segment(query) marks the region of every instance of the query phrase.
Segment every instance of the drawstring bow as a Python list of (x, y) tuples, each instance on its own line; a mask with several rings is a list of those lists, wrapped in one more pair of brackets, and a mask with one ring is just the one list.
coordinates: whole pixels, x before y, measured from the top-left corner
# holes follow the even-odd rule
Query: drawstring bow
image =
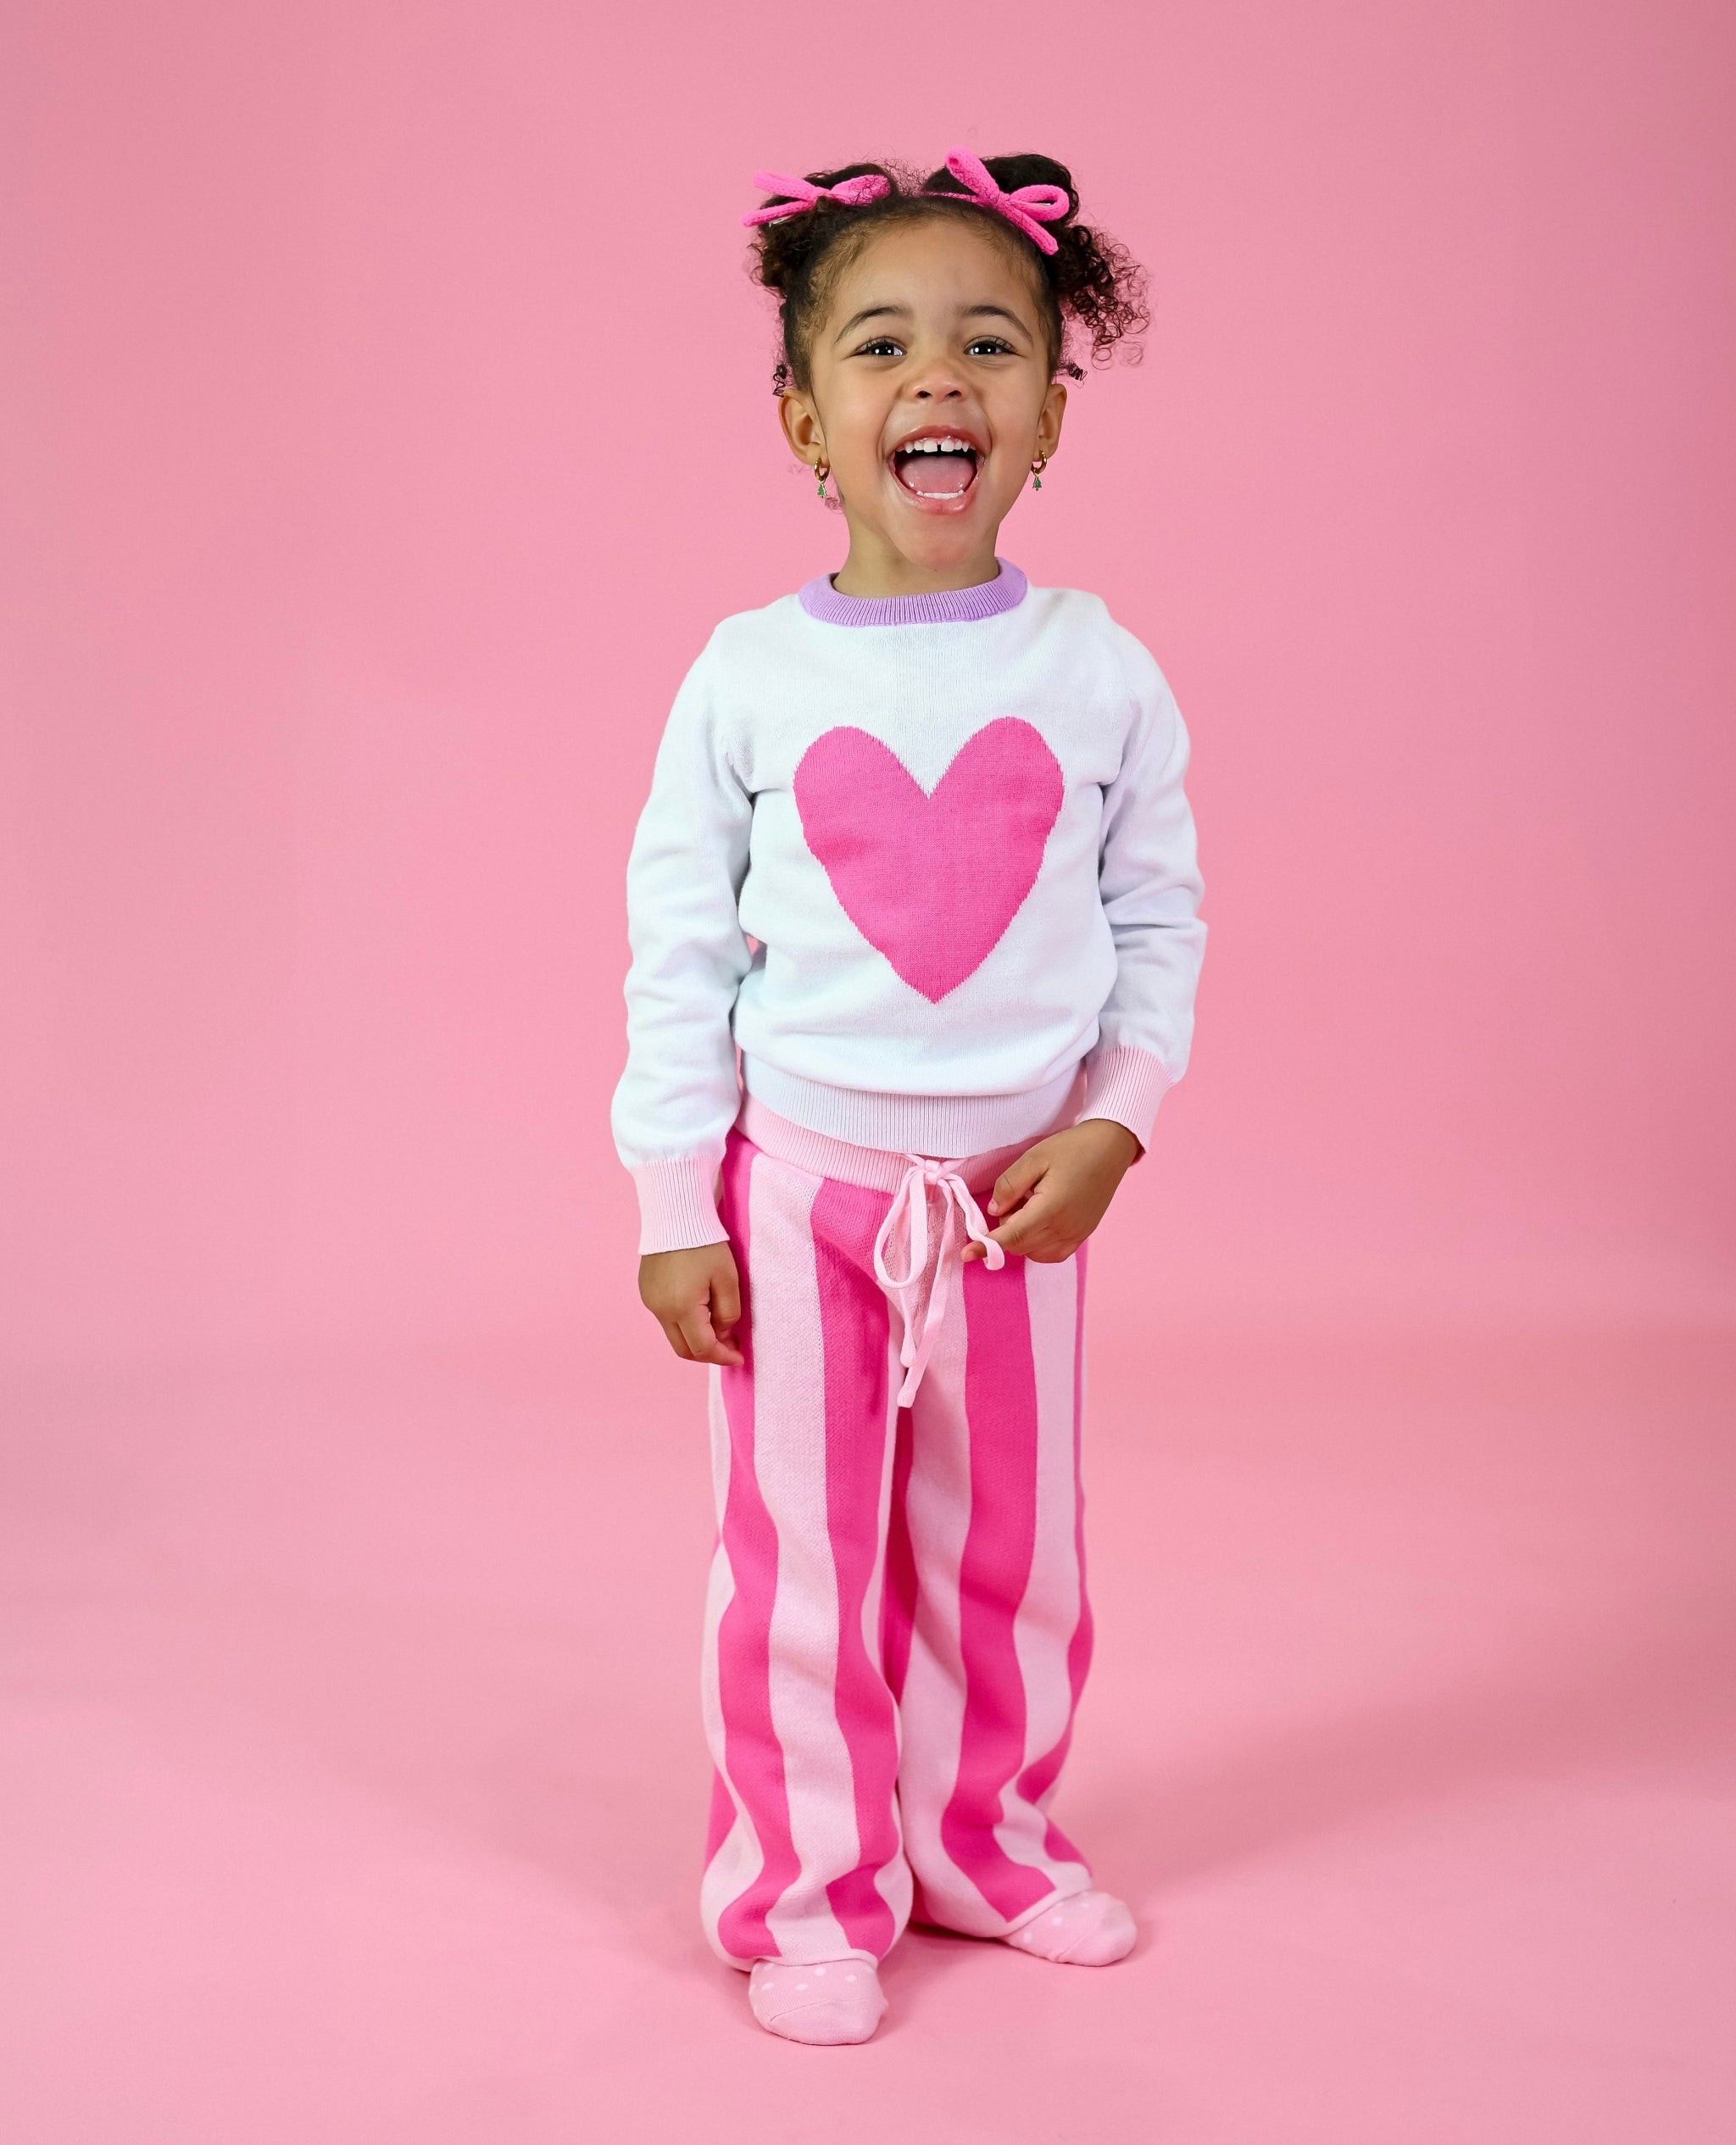
[[(903, 1329), (899, 1360), (904, 1373), (896, 1404), (908, 1407), (915, 1396), (946, 1313), (954, 1267), (960, 1267), (966, 1242), (980, 1244), (988, 1270), (998, 1271), (1005, 1264), (1003, 1247), (993, 1240), (980, 1207), (955, 1167), (913, 1154), (876, 1236), (872, 1258), (876, 1279), (898, 1301)], [(943, 1213), (932, 1275), (929, 1272), (932, 1237), (927, 1208), (931, 1191), (938, 1195)], [(902, 1232), (904, 1273), (893, 1273), (889, 1256)]]

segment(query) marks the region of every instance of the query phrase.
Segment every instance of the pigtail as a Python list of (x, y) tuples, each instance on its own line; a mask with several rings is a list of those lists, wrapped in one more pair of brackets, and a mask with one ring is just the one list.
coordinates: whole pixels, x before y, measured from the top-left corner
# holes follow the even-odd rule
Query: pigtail
[[(982, 159), (995, 184), (1010, 194), (1027, 187), (1054, 187), (1067, 196), (1066, 214), (1045, 223), (1057, 246), (1054, 254), (1037, 254), (1042, 276), (1065, 326), (1077, 326), (1088, 343), (1093, 365), (1110, 363), (1119, 345), (1126, 360), (1137, 363), (1141, 354), (1139, 337), (1149, 325), (1146, 271), (1113, 237), (1078, 221), (1080, 198), (1067, 166), (1039, 153), (1026, 153)], [(925, 194), (967, 196), (967, 188), (944, 166), (922, 181)], [(1056, 368), (1077, 379), (1084, 376), (1079, 365), (1063, 361)]]
[[(804, 175), (809, 185), (822, 189), (834, 188), (852, 179), (878, 178), (886, 181), (886, 191), (873, 200), (860, 203), (839, 201), (824, 192), (816, 201), (798, 203), (787, 214), (757, 225), (753, 242), (753, 271), (757, 281), (778, 296), (782, 353), (773, 373), (774, 393), (782, 393), (805, 374), (806, 348), (804, 332), (815, 307), (818, 272), (847, 229), (882, 217), (888, 204), (907, 198), (908, 179), (890, 167), (875, 163), (855, 163), (831, 170)], [(765, 209), (798, 201), (793, 195), (772, 193), (761, 204)]]

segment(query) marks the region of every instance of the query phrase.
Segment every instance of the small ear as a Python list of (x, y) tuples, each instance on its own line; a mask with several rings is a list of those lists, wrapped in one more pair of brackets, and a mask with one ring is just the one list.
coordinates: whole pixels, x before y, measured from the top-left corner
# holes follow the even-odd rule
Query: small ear
[(1037, 432), (1038, 452), (1052, 456), (1059, 443), (1067, 398), (1067, 388), (1060, 380), (1054, 380), (1049, 386), (1039, 415)]
[(780, 422), (789, 445), (800, 460), (811, 464), (825, 459), (823, 435), (816, 410), (809, 397), (802, 390), (792, 387), (781, 393), (778, 399)]

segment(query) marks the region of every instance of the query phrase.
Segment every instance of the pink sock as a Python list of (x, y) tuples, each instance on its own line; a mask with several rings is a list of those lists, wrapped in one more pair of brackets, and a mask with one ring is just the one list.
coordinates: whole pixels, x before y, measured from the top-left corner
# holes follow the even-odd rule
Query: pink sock
[(1104, 1892), (1091, 1890), (1054, 1901), (1000, 1940), (1026, 1953), (1053, 1962), (1102, 1966), (1125, 1958), (1137, 1940), (1137, 1929), (1131, 1911), (1121, 1900)]
[(872, 2035), (887, 2007), (874, 1965), (858, 1958), (846, 1958), (812, 1964), (760, 1959), (754, 1963), (749, 1977), (749, 2001), (755, 2019), (767, 2031), (793, 2041), (815, 2045), (839, 2045), (865, 2042)]

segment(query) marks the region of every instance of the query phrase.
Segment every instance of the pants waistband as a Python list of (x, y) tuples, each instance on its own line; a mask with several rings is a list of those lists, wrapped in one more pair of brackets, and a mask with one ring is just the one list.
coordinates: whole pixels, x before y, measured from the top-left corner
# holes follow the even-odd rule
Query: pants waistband
[[(899, 1190), (913, 1160), (910, 1153), (860, 1146), (811, 1130), (783, 1117), (751, 1094), (746, 1094), (737, 1121), (740, 1131), (765, 1153), (791, 1166), (839, 1181), (892, 1194)], [(1028, 1138), (965, 1157), (923, 1156), (922, 1160), (944, 1162), (975, 1193), (987, 1192), (1004, 1169), (1037, 1139), (1075, 1121), (1078, 1099), (1071, 1092), (1054, 1123)]]

